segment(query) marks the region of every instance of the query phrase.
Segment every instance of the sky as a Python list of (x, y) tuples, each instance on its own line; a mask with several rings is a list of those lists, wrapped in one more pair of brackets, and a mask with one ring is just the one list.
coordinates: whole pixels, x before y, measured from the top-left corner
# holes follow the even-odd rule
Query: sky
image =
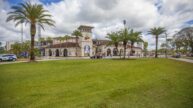
[[(105, 39), (106, 34), (115, 31), (119, 30), (123, 28), (123, 20), (127, 21), (126, 27), (134, 29), (136, 31), (141, 31), (143, 39), (149, 43), (149, 49), (154, 49), (155, 45), (155, 40), (153, 36), (148, 34), (149, 29), (155, 27), (162, 26), (160, 27), (165, 27), (171, 39), (174, 33), (185, 27), (193, 26), (193, 0), (0, 0), (0, 41), (4, 42), (7, 41), (21, 41), (21, 26), (15, 27), (13, 22), (6, 23), (7, 13), (11, 11), (10, 7), (22, 2), (30, 1), (31, 3), (35, 3), (42, 4), (46, 10), (48, 10), (53, 17), (52, 18), (56, 22), (54, 27), (50, 27), (46, 26), (45, 31), (41, 31), (42, 37), (49, 37), (47, 36), (53, 37), (62, 36), (66, 34), (71, 34), (73, 30), (74, 30), (80, 25), (89, 25), (95, 27), (93, 30), (93, 38), (101, 39)], [(29, 40), (30, 38), (29, 29), (29, 25), (24, 25), (24, 40)], [(163, 43), (165, 39), (161, 37), (159, 44)]]

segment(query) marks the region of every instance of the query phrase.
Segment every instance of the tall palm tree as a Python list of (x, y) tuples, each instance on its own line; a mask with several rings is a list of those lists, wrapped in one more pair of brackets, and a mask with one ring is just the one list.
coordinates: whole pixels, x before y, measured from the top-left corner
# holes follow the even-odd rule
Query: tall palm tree
[(42, 38), (39, 38), (39, 41), (42, 46), (43, 41), (44, 42), (45, 42), (45, 38), (44, 37), (40, 37)]
[(121, 41), (123, 42), (124, 52), (124, 58), (125, 60), (127, 46), (129, 39), (130, 41), (131, 35), (131, 31), (129, 31), (129, 30), (125, 28), (126, 29), (124, 29), (120, 31), (119, 30), (120, 40)]
[(77, 52), (78, 42), (79, 37), (82, 37), (82, 33), (78, 30), (74, 30), (76, 31), (73, 31), (72, 35), (76, 36), (76, 56), (78, 56)]
[(120, 41), (120, 40), (119, 36), (117, 32), (111, 32), (113, 33), (108, 33), (106, 37), (107, 38), (111, 40), (109, 43), (109, 45), (114, 45), (116, 49), (117, 52), (118, 50), (118, 45)]
[(67, 49), (67, 44), (69, 43), (67, 43), (70, 38), (70, 36), (66, 35), (65, 34), (64, 39), (66, 42), (66, 46), (65, 46)]
[(48, 44), (50, 45), (53, 41), (51, 37), (47, 37), (46, 40), (46, 42), (50, 43)]
[(155, 52), (155, 58), (158, 58), (158, 53), (157, 55), (158, 47), (158, 41), (159, 35), (160, 35), (166, 31), (165, 28), (161, 27), (156, 27), (158, 28), (155, 27), (153, 28), (151, 28), (149, 32), (151, 34), (155, 36), (156, 45)]
[(135, 43), (138, 42), (143, 42), (143, 40), (140, 36), (141, 32), (134, 32), (132, 29), (131, 31), (131, 36), (130, 34), (131, 38), (130, 36), (131, 48), (131, 54), (132, 56), (134, 52), (133, 48)]
[(143, 46), (144, 44), (144, 56), (146, 57), (147, 56), (147, 52), (148, 42), (144, 42)]
[(12, 7), (13, 11), (8, 13), (9, 17), (8, 15), (7, 21), (14, 21), (16, 26), (22, 23), (23, 22), (27, 24), (28, 22), (30, 25), (31, 42), (30, 57), (30, 61), (35, 61), (34, 46), (34, 40), (36, 32), (36, 25), (39, 24), (44, 31), (44, 26), (45, 24), (50, 26), (54, 26), (54, 22), (51, 18), (50, 20), (51, 15), (47, 13), (48, 11), (44, 9), (42, 5), (36, 4), (32, 4), (29, 2), (25, 2), (27, 3), (20, 3), (19, 5), (15, 6)]

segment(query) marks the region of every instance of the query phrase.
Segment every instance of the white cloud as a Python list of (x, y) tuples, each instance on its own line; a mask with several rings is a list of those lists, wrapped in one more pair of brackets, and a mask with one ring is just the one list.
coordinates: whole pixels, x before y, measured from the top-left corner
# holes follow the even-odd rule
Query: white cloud
[[(193, 19), (193, 1), (191, 0), (133, 0), (91, 0), (63, 0), (65, 1), (43, 5), (53, 15), (53, 19), (56, 21), (55, 28), (51, 27), (46, 27), (46, 31), (42, 31), (42, 36), (58, 36), (66, 34), (69, 34), (81, 24), (91, 25), (95, 27), (93, 31), (93, 37), (100, 38), (104, 38), (108, 32), (114, 31), (123, 28), (122, 20), (124, 19), (127, 20), (127, 26), (136, 30), (144, 32), (145, 35), (143, 35), (144, 39), (148, 41), (150, 46), (153, 46), (154, 40), (151, 36), (147, 36), (146, 33), (151, 27), (158, 26), (162, 26), (166, 28), (171, 35), (175, 31), (185, 26), (184, 22), (188, 21)], [(2, 41), (17, 40), (19, 39), (20, 31), (19, 33), (20, 27), (15, 28), (13, 23), (6, 23), (5, 21), (7, 16), (6, 13), (11, 10), (7, 8), (11, 7), (4, 1), (0, 1), (0, 16), (1, 14), (0, 21), (0, 33), (1, 31), (0, 40)], [(29, 27), (26, 27), (25, 30), (25, 39), (29, 39)], [(33, 2), (40, 3), (39, 0), (33, 0)], [(6, 36), (9, 35), (9, 37)]]

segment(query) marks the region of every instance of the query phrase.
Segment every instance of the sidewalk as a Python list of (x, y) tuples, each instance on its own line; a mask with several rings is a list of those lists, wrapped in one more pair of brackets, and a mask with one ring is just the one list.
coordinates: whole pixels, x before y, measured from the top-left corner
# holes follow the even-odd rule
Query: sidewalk
[(190, 63), (193, 63), (193, 60), (189, 59), (181, 58), (168, 58), (174, 60), (182, 61)]

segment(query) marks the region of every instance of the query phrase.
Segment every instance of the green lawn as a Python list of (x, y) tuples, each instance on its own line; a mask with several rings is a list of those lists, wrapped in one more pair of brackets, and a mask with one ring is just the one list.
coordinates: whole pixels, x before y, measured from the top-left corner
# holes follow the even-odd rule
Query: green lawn
[(0, 108), (34, 108), (38, 107), (43, 108), (110, 108), (193, 108), (193, 64), (173, 60), (161, 59), (140, 59), (136, 60), (77, 60), (55, 61), (32, 63), (24, 63), (5, 65), (0, 65)]

